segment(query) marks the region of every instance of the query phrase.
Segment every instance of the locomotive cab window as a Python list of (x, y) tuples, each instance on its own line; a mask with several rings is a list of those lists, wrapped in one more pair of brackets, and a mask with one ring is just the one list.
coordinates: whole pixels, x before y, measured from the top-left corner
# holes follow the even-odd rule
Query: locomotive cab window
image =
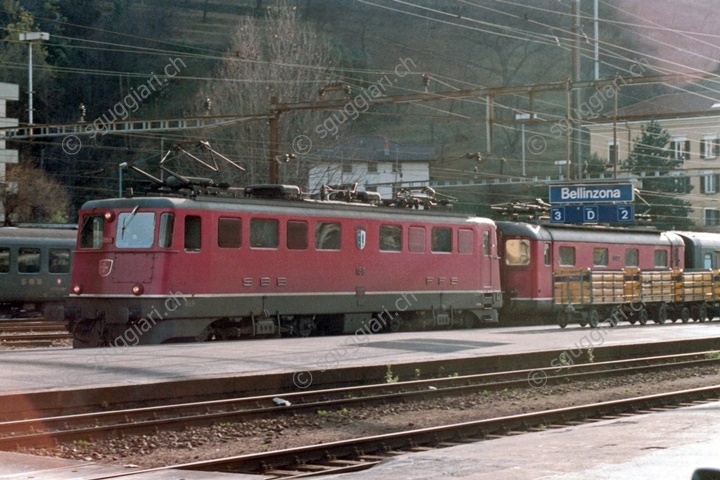
[(490, 231), (484, 229), (483, 234), (483, 253), (486, 255), (490, 255), (491, 251), (490, 236)]
[(41, 264), (40, 259), (40, 248), (18, 248), (18, 273), (39, 273)]
[(340, 244), (341, 236), (340, 223), (318, 222), (315, 226), (315, 248), (319, 250), (340, 250)]
[(402, 245), (402, 227), (393, 225), (381, 225), (379, 228), (379, 251), (401, 251)]
[(151, 212), (138, 212), (137, 207), (130, 212), (124, 212), (119, 215), (117, 220), (116, 243), (116, 248), (148, 248), (152, 246), (154, 241), (155, 223), (155, 213)]
[(277, 248), (279, 243), (279, 221), (275, 219), (264, 219), (254, 218), (250, 220), (250, 246), (254, 248)]
[(431, 234), (431, 251), (438, 253), (448, 253), (452, 251), (452, 229), (444, 227), (433, 227)]
[(706, 269), (712, 269), (712, 255), (709, 253), (705, 253), (703, 257), (703, 268)]
[(576, 260), (576, 253), (574, 247), (559, 247), (559, 262), (560, 266), (575, 266)]
[(530, 264), (530, 241), (523, 239), (508, 239), (505, 243), (505, 250), (506, 264), (510, 266), (524, 266)]
[(83, 220), (82, 227), (80, 234), (80, 248), (91, 248), (98, 249), (102, 247), (103, 241), (104, 218), (103, 215), (86, 215)]
[(608, 266), (608, 248), (593, 248), (593, 266)]
[(625, 267), (635, 267), (639, 266), (639, 251), (636, 249), (627, 249), (625, 253)]
[(654, 267), (668, 267), (668, 252), (665, 250), (656, 250), (654, 253)]
[(308, 237), (309, 229), (308, 222), (304, 221), (297, 221), (291, 220), (287, 222), (287, 248), (293, 250), (306, 250), (309, 244)]
[(0, 248), (0, 273), (8, 273), (10, 270), (10, 248)]
[(172, 245), (172, 240), (174, 229), (174, 219), (175, 215), (172, 213), (163, 213), (160, 218), (160, 225), (158, 239), (158, 247), (163, 248), (170, 248)]
[(218, 247), (223, 248), (239, 248), (241, 245), (241, 219), (233, 218), (224, 218), (220, 217), (218, 221)]
[(70, 273), (70, 249), (49, 249), (48, 268), (49, 273)]
[(544, 246), (544, 262), (545, 266), (550, 266), (552, 262), (551, 261), (551, 244), (549, 243), (545, 243)]
[(193, 216), (189, 215), (185, 217), (184, 224), (184, 249), (190, 251), (200, 251), (201, 247), (201, 218), (198, 216)]

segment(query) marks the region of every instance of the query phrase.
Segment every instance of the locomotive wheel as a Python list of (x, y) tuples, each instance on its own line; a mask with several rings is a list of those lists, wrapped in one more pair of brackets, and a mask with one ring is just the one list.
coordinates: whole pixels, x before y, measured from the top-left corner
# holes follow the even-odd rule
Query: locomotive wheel
[(646, 325), (648, 321), (649, 317), (647, 309), (643, 307), (636, 314), (638, 318), (638, 322), (642, 325)]
[(698, 308), (698, 313), (697, 320), (700, 322), (704, 322), (708, 320), (708, 314), (707, 307), (705, 304), (701, 304)]
[(588, 322), (591, 328), (597, 328), (599, 324), (600, 320), (600, 316), (597, 310), (595, 309), (591, 309), (588, 315)]
[[(401, 329), (402, 325), (402, 320), (399, 315), (400, 314), (394, 313), (390, 319), (387, 326), (387, 331), (391, 333), (396, 333)], [(470, 327), (465, 327), (467, 319), (463, 318), (463, 324), (460, 328), (468, 328)]]
[(562, 311), (558, 313), (557, 320), (558, 325), (562, 328), (565, 328), (568, 324), (568, 314), (565, 314), (567, 313)]
[(298, 318), (295, 322), (295, 331), (298, 337), (309, 337), (316, 329), (316, 325), (312, 317), (303, 316)]
[(684, 323), (688, 323), (691, 317), (690, 310), (687, 306), (685, 306), (681, 308), (680, 313), (680, 320)]
[(666, 321), (668, 316), (668, 312), (667, 305), (663, 304), (658, 307), (658, 308), (656, 312), (655, 322), (658, 324), (664, 324)]
[(72, 332), (73, 336), (73, 348), (83, 348), (104, 346), (103, 336), (104, 322), (95, 320), (89, 320), (80, 322), (74, 325)]

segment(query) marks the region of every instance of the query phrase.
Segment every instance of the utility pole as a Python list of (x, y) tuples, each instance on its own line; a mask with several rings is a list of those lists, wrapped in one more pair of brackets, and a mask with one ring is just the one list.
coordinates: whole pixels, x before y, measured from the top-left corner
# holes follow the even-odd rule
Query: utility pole
[(269, 184), (275, 184), (279, 183), (279, 171), (278, 167), (279, 145), (279, 125), (280, 111), (275, 107), (278, 103), (278, 96), (271, 96), (271, 116), (269, 121), (270, 133), (269, 153), (270, 157), (269, 176)]
[[(580, 32), (581, 28), (580, 21), (580, 0), (573, 0), (572, 6), (573, 26), (572, 31), (574, 36), (573, 41), (572, 55), (573, 83), (580, 82), (581, 78), (580, 63)], [(574, 160), (577, 169), (576, 176), (577, 179), (582, 179), (582, 121), (580, 109), (581, 99), (581, 89), (574, 89), (573, 104), (573, 111), (577, 122), (574, 129), (575, 148), (574, 151)]]
[(33, 43), (43, 40), (49, 40), (49, 34), (46, 32), (31, 32), (27, 33), (19, 33), (19, 41), (24, 42), (28, 42), (28, 54), (29, 58), (28, 75), (28, 80), (29, 84), (28, 91), (28, 102), (29, 100), (28, 113), (29, 125), (33, 125), (34, 122), (33, 117)]

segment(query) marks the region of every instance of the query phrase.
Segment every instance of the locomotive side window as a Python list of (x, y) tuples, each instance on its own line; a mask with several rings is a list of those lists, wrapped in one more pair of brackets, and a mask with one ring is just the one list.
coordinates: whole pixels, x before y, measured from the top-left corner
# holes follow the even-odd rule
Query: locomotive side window
[(425, 253), (425, 227), (409, 227), (408, 232), (408, 243), (409, 251), (415, 253)]
[(239, 248), (241, 245), (241, 219), (233, 218), (224, 218), (220, 217), (218, 221), (218, 247), (223, 248)]
[(490, 233), (488, 230), (484, 230), (483, 233), (483, 253), (486, 255), (490, 255), (491, 251), (490, 237)]
[(546, 266), (550, 266), (551, 264), (551, 244), (549, 243), (545, 243), (544, 246), (544, 262)]
[(507, 265), (516, 266), (522, 266), (530, 264), (530, 241), (523, 239), (508, 239), (505, 243), (506, 258), (505, 260)]
[(703, 257), (703, 268), (706, 269), (712, 269), (712, 255), (709, 253), (705, 253)]
[(593, 266), (608, 266), (608, 248), (593, 248)]
[(379, 228), (379, 251), (401, 251), (402, 247), (402, 227), (393, 225), (381, 225)]
[(84, 218), (80, 235), (80, 248), (93, 248), (97, 249), (102, 247), (103, 232), (104, 226), (104, 217), (101, 215), (86, 215)]
[(49, 273), (70, 273), (70, 250), (66, 249), (49, 249), (48, 268)]
[(639, 266), (639, 251), (636, 249), (627, 249), (625, 255), (625, 266), (630, 267), (635, 267)]
[(318, 222), (315, 226), (315, 248), (319, 250), (340, 250), (341, 240), (340, 233), (341, 235), (340, 223), (328, 222)]
[(198, 216), (193, 216), (189, 215), (185, 217), (184, 224), (184, 246), (185, 250), (194, 251), (199, 251), (201, 248), (201, 218)]
[(665, 250), (656, 250), (654, 253), (654, 267), (668, 267), (668, 252)]
[(40, 273), (40, 248), (18, 248), (18, 269), (19, 273)]
[(254, 248), (277, 248), (279, 243), (279, 221), (275, 219), (262, 219), (254, 218), (250, 220), (250, 246)]
[(559, 247), (559, 264), (562, 266), (575, 266), (576, 258), (576, 253), (574, 247)]
[(474, 234), (473, 230), (469, 229), (458, 229), (458, 254), (473, 254), (473, 246)]
[(309, 242), (308, 240), (309, 226), (307, 221), (295, 221), (291, 220), (287, 222), (287, 248), (294, 250), (307, 250)]
[(0, 248), (0, 273), (8, 273), (10, 269), (10, 248)]
[(121, 248), (148, 248), (152, 246), (154, 241), (155, 221), (155, 213), (151, 212), (137, 212), (137, 207), (131, 212), (126, 212), (122, 213), (118, 216), (116, 237), (116, 247)]
[(158, 247), (165, 248), (170, 248), (172, 245), (172, 240), (174, 229), (174, 219), (175, 215), (172, 213), (162, 213), (160, 220), (160, 226), (158, 240)]
[(432, 240), (431, 243), (431, 251), (436, 252), (447, 253), (452, 251), (452, 229), (444, 227), (433, 227), (431, 236)]

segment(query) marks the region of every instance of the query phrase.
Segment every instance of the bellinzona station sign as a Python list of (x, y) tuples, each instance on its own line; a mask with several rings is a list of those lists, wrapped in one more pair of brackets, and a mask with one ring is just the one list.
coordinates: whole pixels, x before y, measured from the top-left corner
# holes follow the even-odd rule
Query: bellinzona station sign
[(549, 199), (550, 203), (555, 204), (596, 203), (621, 202), (632, 202), (634, 199), (634, 190), (632, 184), (592, 184), (590, 185), (576, 185), (572, 186), (562, 185), (554, 185), (549, 187)]

